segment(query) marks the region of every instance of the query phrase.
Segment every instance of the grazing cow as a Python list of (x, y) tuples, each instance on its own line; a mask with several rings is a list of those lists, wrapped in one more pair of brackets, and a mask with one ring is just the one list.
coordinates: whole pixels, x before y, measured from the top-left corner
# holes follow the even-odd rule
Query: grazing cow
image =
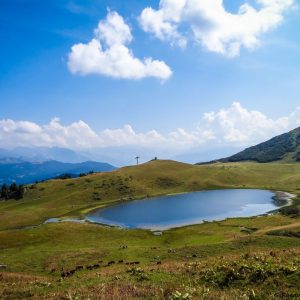
[(161, 265), (162, 264), (161, 261), (157, 261), (157, 265)]
[(140, 262), (138, 261), (134, 261), (136, 262), (132, 262), (136, 265), (140, 264)]
[(83, 266), (81, 265), (77, 266), (76, 265), (76, 270), (82, 270), (83, 268)]
[(68, 271), (65, 271), (61, 272), (61, 277), (64, 278), (74, 275), (75, 271), (76, 270), (72, 270)]
[(98, 264), (96, 264), (92, 266), (94, 269), (99, 268), (101, 266)]
[(193, 254), (192, 257), (195, 258), (198, 256), (195, 254)]
[(118, 263), (120, 264), (124, 262), (123, 260), (119, 260)]
[(115, 261), (109, 261), (107, 264), (107, 266), (109, 266), (115, 263)]

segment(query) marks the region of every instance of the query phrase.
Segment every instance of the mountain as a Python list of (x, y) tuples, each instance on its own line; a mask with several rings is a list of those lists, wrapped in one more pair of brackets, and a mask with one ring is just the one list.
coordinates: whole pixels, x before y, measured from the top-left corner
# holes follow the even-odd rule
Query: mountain
[(109, 164), (105, 163), (89, 161), (80, 163), (64, 163), (56, 161), (36, 162), (31, 162), (23, 161), (19, 159), (9, 158), (0, 159), (0, 184), (9, 184), (15, 181), (16, 183), (21, 184), (34, 183), (32, 182), (50, 179), (66, 173), (70, 174), (73, 176), (77, 176), (81, 173), (86, 173), (91, 171), (98, 172), (111, 171), (115, 169), (115, 167)]
[(259, 144), (255, 146), (250, 147), (236, 154), (228, 157), (212, 161), (210, 163), (219, 162), (234, 162), (251, 161), (255, 161), (261, 163), (265, 163), (278, 161), (287, 162), (295, 162), (300, 161), (300, 127), (299, 127), (289, 132), (282, 134), (271, 139), (265, 142)]
[(69, 163), (77, 163), (84, 162), (90, 160), (90, 157), (86, 155), (77, 152), (69, 149), (57, 147), (18, 147), (13, 149), (8, 150), (4, 149), (0, 149), (0, 159), (7, 158), (18, 158), (24, 161), (33, 162), (41, 162), (53, 160), (58, 161)]

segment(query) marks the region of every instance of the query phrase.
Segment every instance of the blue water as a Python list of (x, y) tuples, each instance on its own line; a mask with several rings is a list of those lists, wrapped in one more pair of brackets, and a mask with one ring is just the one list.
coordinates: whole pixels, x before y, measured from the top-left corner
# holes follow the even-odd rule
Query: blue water
[(263, 214), (278, 208), (278, 207), (273, 199), (274, 193), (270, 191), (261, 190), (239, 189), (233, 189), (229, 190), (214, 190), (164, 196), (127, 202), (102, 209), (97, 210), (91, 213), (87, 216), (87, 220), (92, 222), (128, 228), (139, 228), (155, 230), (160, 230), (194, 224), (200, 223), (204, 221), (221, 220), (234, 217), (248, 217)]

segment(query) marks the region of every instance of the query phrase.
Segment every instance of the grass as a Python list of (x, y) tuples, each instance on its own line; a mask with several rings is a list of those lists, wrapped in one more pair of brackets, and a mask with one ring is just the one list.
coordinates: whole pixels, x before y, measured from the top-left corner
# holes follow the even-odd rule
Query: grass
[[(8, 266), (4, 269), (0, 269), (0, 299), (187, 299), (284, 299), (284, 295), (293, 295), (299, 293), (300, 279), (299, 261), (300, 247), (299, 231), (300, 225), (299, 217), (278, 214), (261, 217), (228, 219), (220, 222), (214, 222), (168, 230), (160, 236), (154, 236), (151, 232), (143, 230), (127, 230), (91, 224), (61, 223), (41, 225), (43, 221), (51, 217), (78, 217), (96, 207), (101, 207), (121, 201), (164, 194), (219, 188), (256, 188), (282, 190), (300, 194), (300, 164), (220, 164), (205, 166), (196, 166), (169, 161), (157, 161), (135, 167), (127, 167), (108, 173), (95, 174), (82, 178), (62, 180), (54, 180), (37, 184), (27, 190), (23, 200), (0, 202), (0, 263)], [(72, 276), (61, 278), (62, 272), (67, 272), (76, 270)], [(294, 206), (300, 205), (296, 197)], [(88, 265), (96, 268), (87, 269)], [(77, 270), (78, 265), (84, 267)]]

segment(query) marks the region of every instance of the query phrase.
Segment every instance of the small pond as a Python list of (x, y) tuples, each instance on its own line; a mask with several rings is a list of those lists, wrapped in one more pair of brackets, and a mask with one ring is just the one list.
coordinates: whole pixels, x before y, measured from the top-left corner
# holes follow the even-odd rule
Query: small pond
[(277, 209), (281, 206), (286, 205), (287, 201), (280, 201), (279, 197), (274, 197), (275, 193), (270, 191), (249, 189), (229, 189), (227, 190), (215, 190), (195, 192), (162, 196), (126, 202), (94, 211), (87, 215), (86, 219), (91, 222), (126, 228), (138, 228), (154, 230), (161, 230), (195, 224), (205, 221), (222, 220), (228, 218), (257, 216), (271, 211)]

